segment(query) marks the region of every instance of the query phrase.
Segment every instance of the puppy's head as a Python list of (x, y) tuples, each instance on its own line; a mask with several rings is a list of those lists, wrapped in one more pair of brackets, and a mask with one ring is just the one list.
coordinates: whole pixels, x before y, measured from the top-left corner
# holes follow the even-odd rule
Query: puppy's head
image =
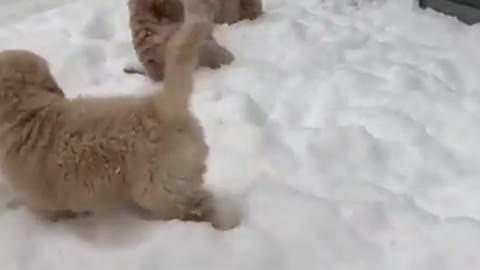
[(182, 3), (181, 0), (129, 0), (129, 7), (131, 10), (135, 10), (154, 14), (159, 17), (176, 18), (182, 15), (183, 13)]
[(64, 97), (64, 94), (51, 74), (48, 62), (40, 56), (30, 51), (24, 50), (6, 50), (0, 52), (0, 87), (8, 85), (10, 89), (15, 89), (15, 91), (28, 91), (27, 90), (43, 91), (55, 94)]

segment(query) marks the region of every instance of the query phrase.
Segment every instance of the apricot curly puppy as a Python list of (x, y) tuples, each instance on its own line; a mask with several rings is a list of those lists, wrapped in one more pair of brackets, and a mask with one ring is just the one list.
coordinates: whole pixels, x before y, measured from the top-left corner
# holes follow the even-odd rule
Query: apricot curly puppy
[(225, 212), (217, 199), (203, 187), (203, 176), (208, 148), (204, 141), (202, 128), (189, 110), (189, 100), (193, 86), (193, 73), (197, 63), (199, 46), (212, 29), (214, 4), (213, 0), (182, 0), (185, 5), (186, 20), (167, 46), (166, 69), (164, 91), (151, 96), (65, 99), (62, 91), (51, 74), (46, 60), (31, 52), (23, 50), (11, 50), (0, 52), (0, 151), (3, 171), (23, 202), (32, 210), (53, 219), (92, 211), (133, 205), (146, 211), (154, 218), (206, 221), (221, 229), (233, 228), (238, 223), (238, 219)]
[[(138, 58), (142, 66), (136, 67), (127, 67), (123, 70), (127, 73), (134, 73), (146, 75), (151, 79), (155, 81), (159, 81), (163, 80), (165, 53), (166, 44), (171, 37), (179, 28), (183, 19), (182, 3), (178, 0), (129, 0), (130, 20), (130, 27), (134, 48)], [(239, 21), (243, 19), (256, 19), (262, 12), (262, 0), (217, 0), (219, 6), (215, 16), (215, 23), (227, 23), (231, 24)], [(229, 64), (234, 61), (234, 57), (231, 52), (216, 42), (210, 34), (202, 43), (200, 50), (200, 55), (199, 66), (209, 67), (213, 69), (218, 69), (224, 64)]]

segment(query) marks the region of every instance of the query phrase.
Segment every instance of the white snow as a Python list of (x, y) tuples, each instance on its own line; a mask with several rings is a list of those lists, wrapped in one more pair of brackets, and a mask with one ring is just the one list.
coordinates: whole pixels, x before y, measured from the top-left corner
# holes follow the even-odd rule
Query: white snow
[[(0, 270), (155, 270), (160, 269), (257, 270), (473, 270), (480, 269), (480, 115), (480, 26), (467, 26), (450, 17), (417, 8), (412, 0), (265, 0), (266, 15), (255, 21), (219, 27), (215, 35), (237, 56), (234, 64), (216, 71), (201, 69), (196, 76), (196, 89), (191, 105), (204, 126), (211, 152), (208, 162), (207, 184), (216, 192), (237, 197), (244, 213), (241, 226), (231, 231), (219, 232), (204, 224), (178, 222), (148, 222), (120, 213), (55, 224), (39, 220), (24, 209), (10, 210), (4, 207), (0, 214)], [(97, 95), (141, 94), (160, 87), (139, 76), (127, 75), (121, 71), (126, 64), (135, 60), (128, 29), (126, 0), (1, 0), (0, 5), (0, 48), (30, 48), (48, 59), (56, 76), (70, 98), (80, 94)], [(4, 206), (10, 193), (2, 187), (0, 200)]]

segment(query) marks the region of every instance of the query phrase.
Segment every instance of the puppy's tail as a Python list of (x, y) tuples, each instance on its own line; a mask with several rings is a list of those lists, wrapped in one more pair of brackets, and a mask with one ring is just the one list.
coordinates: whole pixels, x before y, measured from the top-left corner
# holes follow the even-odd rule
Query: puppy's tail
[(213, 27), (213, 19), (196, 15), (192, 15), (185, 10), (185, 19), (179, 30), (173, 36), (167, 45), (165, 62), (164, 85), (164, 91), (161, 98), (157, 102), (157, 107), (169, 118), (181, 117), (189, 114), (189, 102), (193, 88), (193, 75), (196, 68), (198, 66), (200, 45), (208, 36), (211, 32)]

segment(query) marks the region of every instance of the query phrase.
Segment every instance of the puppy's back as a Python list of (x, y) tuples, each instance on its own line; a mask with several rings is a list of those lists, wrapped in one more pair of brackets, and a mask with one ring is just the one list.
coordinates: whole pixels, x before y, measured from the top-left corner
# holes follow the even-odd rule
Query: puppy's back
[[(130, 181), (129, 174), (147, 159), (153, 157), (153, 153), (158, 150), (162, 136), (162, 122), (154, 111), (152, 102), (144, 98), (110, 98), (108, 99), (94, 99), (67, 101), (63, 104), (52, 106), (37, 114), (27, 122), (3, 133), (5, 156), (3, 164), (5, 171), (18, 189), (24, 191), (30, 203), (44, 209), (52, 209), (63, 208), (81, 211), (89, 208), (110, 207), (123, 199), (125, 190)], [(142, 153), (140, 160), (135, 153)]]

